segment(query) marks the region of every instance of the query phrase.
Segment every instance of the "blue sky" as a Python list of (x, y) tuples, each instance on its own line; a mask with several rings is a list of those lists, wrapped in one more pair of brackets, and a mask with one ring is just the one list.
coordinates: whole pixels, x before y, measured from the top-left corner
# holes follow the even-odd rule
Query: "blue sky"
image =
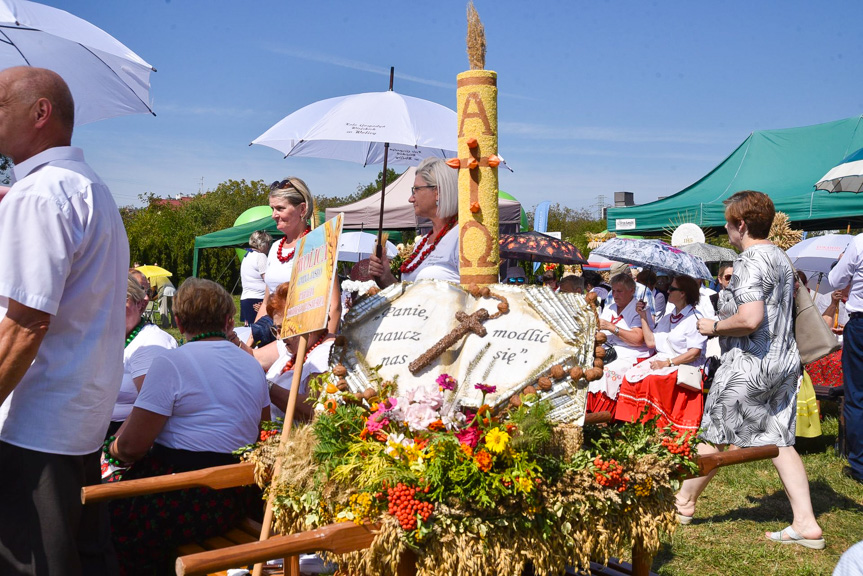
[[(614, 191), (633, 191), (638, 204), (677, 192), (710, 171), (753, 130), (784, 128), (830, 121), (863, 113), (863, 48), (853, 24), (863, 21), (863, 1), (797, 1), (556, 1), (474, 0), (486, 30), (488, 48), (486, 68), (498, 71), (500, 151), (516, 172), (500, 172), (500, 186), (529, 208), (546, 199), (575, 208), (593, 207), (601, 194), (611, 203)], [(465, 51), (465, 1), (441, 0), (436, 2), (248, 0), (239, 3), (220, 0), (50, 0), (43, 2), (70, 11), (113, 35), (159, 70), (151, 76), (154, 117), (143, 115), (110, 119), (77, 128), (74, 140), (112, 189), (119, 205), (138, 205), (138, 195), (150, 192), (163, 196), (198, 193), (228, 179), (273, 181), (292, 174), (306, 179), (313, 193), (339, 197), (374, 179), (380, 167), (327, 160), (284, 158), (275, 149), (247, 144), (286, 115), (316, 100), (354, 93), (386, 90), (390, 65), (396, 67), (395, 91), (455, 107), (455, 75), (469, 68)]]

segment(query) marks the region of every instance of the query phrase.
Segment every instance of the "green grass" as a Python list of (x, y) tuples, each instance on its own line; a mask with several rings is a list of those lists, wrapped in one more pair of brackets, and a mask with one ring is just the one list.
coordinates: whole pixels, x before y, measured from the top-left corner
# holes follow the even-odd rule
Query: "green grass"
[[(803, 459), (808, 475), (814, 512), (823, 530), (827, 545), (825, 550), (818, 551), (792, 545), (782, 545), (765, 540), (763, 532), (780, 530), (789, 524), (792, 516), (790, 506), (771, 461), (761, 461), (722, 468), (700, 498), (693, 523), (687, 526), (679, 526), (673, 535), (664, 537), (662, 548), (654, 559), (652, 570), (663, 576), (693, 575), (703, 576), (770, 575), (830, 575), (842, 553), (863, 538), (863, 486), (842, 475), (841, 471), (846, 461), (835, 456), (833, 447), (838, 429), (838, 420), (835, 415), (826, 417), (822, 424), (823, 436), (812, 439), (798, 439), (797, 448)], [(835, 414), (835, 406), (824, 408)]]

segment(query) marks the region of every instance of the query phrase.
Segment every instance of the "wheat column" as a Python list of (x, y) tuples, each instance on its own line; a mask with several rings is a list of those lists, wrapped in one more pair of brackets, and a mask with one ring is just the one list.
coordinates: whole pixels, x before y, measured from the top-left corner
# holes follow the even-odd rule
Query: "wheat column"
[(499, 160), (497, 156), (498, 139), (497, 122), (497, 74), (493, 71), (479, 69), (463, 72), (457, 76), (458, 124), (459, 209), (460, 243), (460, 281), (463, 286), (492, 284), (498, 282), (499, 261), (498, 170)]

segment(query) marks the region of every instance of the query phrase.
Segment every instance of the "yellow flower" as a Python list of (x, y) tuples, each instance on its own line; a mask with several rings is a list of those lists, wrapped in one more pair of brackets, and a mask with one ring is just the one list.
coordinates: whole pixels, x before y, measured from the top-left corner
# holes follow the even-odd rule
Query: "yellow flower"
[(529, 493), (533, 487), (533, 485), (530, 479), (526, 477), (519, 477), (514, 480), (517, 488), (526, 493)]
[(509, 434), (498, 428), (494, 428), (487, 433), (485, 437), (485, 446), (491, 451), (495, 453), (499, 453), (503, 451), (510, 439)]

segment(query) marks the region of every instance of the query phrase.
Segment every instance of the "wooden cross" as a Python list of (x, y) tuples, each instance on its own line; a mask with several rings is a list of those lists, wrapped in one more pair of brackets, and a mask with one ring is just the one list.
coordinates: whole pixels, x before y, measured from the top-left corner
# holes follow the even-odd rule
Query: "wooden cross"
[(460, 340), (462, 337), (471, 332), (483, 337), (488, 333), (481, 323), (488, 319), (490, 315), (488, 310), (482, 308), (469, 315), (462, 311), (456, 311), (455, 318), (460, 324), (423, 354), (409, 364), (408, 368), (412, 374), (418, 373)]

